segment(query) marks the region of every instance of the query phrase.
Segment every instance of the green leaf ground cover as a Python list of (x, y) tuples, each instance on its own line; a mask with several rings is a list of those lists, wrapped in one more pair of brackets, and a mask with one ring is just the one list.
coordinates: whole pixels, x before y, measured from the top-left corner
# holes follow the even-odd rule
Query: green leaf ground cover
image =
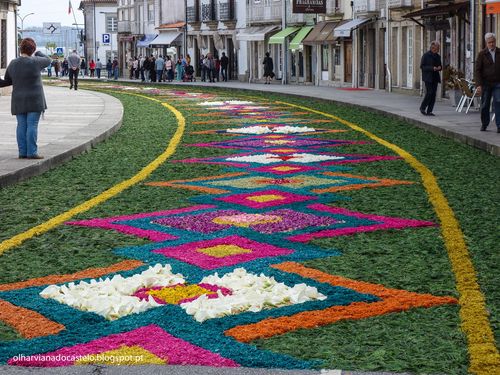
[[(494, 265), (499, 265), (497, 240), (499, 159), (483, 152), (431, 134), (401, 121), (347, 107), (308, 99), (306, 104), (299, 98), (251, 93), (253, 99), (269, 103), (280, 100), (306, 106), (342, 117), (405, 149), (432, 170), (462, 226), (491, 315), (491, 321), (498, 339), (499, 299)], [(352, 322), (343, 322), (311, 330), (302, 330), (254, 343), (260, 347), (308, 359), (323, 358), (327, 368), (428, 372), (466, 373), (467, 363), (466, 343), (459, 329), (458, 307), (443, 306), (438, 308), (422, 309)], [(163, 151), (176, 128), (175, 118), (158, 103), (119, 93), (114, 93), (125, 105), (123, 128), (109, 140), (90, 152), (57, 169), (23, 183), (1, 190), (0, 239), (6, 239), (66, 210), (131, 176)], [(313, 241), (325, 249), (341, 249), (343, 256), (307, 261), (307, 265), (332, 274), (422, 293), (457, 296), (454, 279), (438, 228), (422, 228), (400, 231), (378, 232)], [(0, 256), (0, 283), (19, 281), (34, 277), (73, 272), (90, 267), (107, 266), (122, 259), (111, 253), (113, 248), (143, 243), (138, 239), (103, 230), (61, 226)], [(352, 165), (349, 173), (414, 181), (415, 185), (342, 192), (352, 199), (334, 204), (369, 213), (437, 221), (418, 176), (407, 164), (400, 160)], [(82, 219), (158, 210), (190, 205), (188, 199), (197, 193), (179, 189), (153, 188), (139, 184), (77, 218)], [(186, 134), (173, 159), (216, 156), (232, 153), (232, 150), (185, 147), (191, 143), (224, 139), (219, 135), (199, 136), (189, 132), (221, 128), (220, 124), (192, 125), (203, 118), (192, 116), (198, 108), (181, 107), (188, 120)], [(225, 169), (214, 165), (167, 163), (152, 174), (148, 180), (155, 181), (190, 178), (221, 173)], [(391, 151), (377, 144), (336, 147), (335, 152), (394, 155)], [(229, 98), (250, 96), (245, 92), (202, 89)], [(337, 135), (341, 139), (368, 140), (362, 134), (351, 131)], [(14, 333), (0, 325), (0, 339), (11, 340)], [(342, 125), (333, 123), (321, 127), (346, 128)], [(302, 116), (320, 119), (319, 115)]]

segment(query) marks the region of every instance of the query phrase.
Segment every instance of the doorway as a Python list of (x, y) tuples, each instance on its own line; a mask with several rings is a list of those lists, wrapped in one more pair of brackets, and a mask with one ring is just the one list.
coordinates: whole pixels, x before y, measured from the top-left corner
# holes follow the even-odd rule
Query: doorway
[(352, 41), (345, 41), (344, 44), (344, 80), (345, 82), (352, 83)]

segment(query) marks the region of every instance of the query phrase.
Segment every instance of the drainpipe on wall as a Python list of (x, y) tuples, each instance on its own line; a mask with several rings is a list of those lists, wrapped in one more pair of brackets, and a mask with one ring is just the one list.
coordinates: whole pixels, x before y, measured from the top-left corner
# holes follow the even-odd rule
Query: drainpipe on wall
[[(287, 37), (285, 37), (282, 45), (283, 51), (283, 66), (282, 79), (282, 83), (283, 85), (287, 83), (287, 49)], [(285, 30), (286, 26), (286, 13), (287, 9), (286, 6), (286, 2), (289, 0), (282, 0), (282, 9), (283, 13), (282, 22), (282, 30)]]
[(391, 76), (389, 57), (390, 56), (389, 51), (389, 43), (390, 21), (389, 4), (389, 0), (386, 0), (386, 23), (385, 44), (385, 63), (387, 74), (387, 76), (388, 92), (392, 92), (392, 74)]
[(15, 20), (14, 18), (15, 28), (15, 35), (14, 42), (15, 54), (16, 58), (19, 57), (18, 46), (18, 25), (17, 21), (18, 15), (18, 10), (16, 5), (14, 12), (14, 14)]
[[(421, 56), (424, 54), (425, 50), (424, 42), (425, 38), (425, 30), (422, 26), (421, 28)], [(422, 76), (420, 82), (421, 82), (420, 87), (420, 96), (423, 96), (424, 94), (424, 89), (423, 85)], [(424, 0), (421, 0), (421, 7), (423, 10), (424, 6)]]
[(476, 11), (475, 0), (470, 0), (470, 33), (471, 55), (471, 68), (472, 78), (474, 75), (475, 64), (476, 52), (475, 54), (476, 48)]
[[(251, 53), (248, 53), (248, 41), (246, 41), (247, 47), (247, 64), (249, 73), (248, 76), (248, 83), (252, 83), (253, 75), (253, 70)], [(252, 45), (250, 44), (250, 49), (252, 49)], [(251, 43), (253, 42), (249, 42)]]

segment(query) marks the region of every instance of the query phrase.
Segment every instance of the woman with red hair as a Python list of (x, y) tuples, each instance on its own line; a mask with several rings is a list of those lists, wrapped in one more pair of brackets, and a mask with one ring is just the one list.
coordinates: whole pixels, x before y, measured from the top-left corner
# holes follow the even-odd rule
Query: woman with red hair
[(50, 59), (39, 51), (35, 53), (36, 48), (36, 44), (34, 40), (30, 38), (24, 38), (20, 44), (20, 57), (11, 61), (7, 68), (4, 80), (0, 79), (0, 87), (13, 86), (11, 102), (11, 113), (17, 117), (17, 140), (20, 159), (43, 159), (38, 153), (37, 145), (38, 125), (40, 117), (47, 107), (41, 77), (41, 71), (51, 63)]

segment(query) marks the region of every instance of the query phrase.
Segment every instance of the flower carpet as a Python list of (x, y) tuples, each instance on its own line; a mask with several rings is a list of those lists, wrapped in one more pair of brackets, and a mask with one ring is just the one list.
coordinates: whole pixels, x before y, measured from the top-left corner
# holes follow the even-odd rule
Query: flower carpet
[[(116, 85), (99, 85), (100, 89), (153, 98), (189, 114), (187, 143), (182, 140), (176, 152), (161, 168), (168, 167), (170, 171), (193, 168), (188, 178), (177, 178), (175, 173), (153, 174), (140, 183), (141, 192), (158, 200), (154, 208), (133, 204), (122, 212), (95, 216), (92, 210), (84, 215), (63, 220), (64, 229), (81, 233), (88, 231), (124, 236), (137, 243), (108, 249), (123, 260), (107, 267), (88, 268), (72, 274), (46, 276), (0, 285), (0, 320), (19, 332), (22, 338), (1, 344), (0, 361), (9, 365), (51, 367), (90, 364), (172, 364), (235, 367), (324, 368), (324, 360), (266, 349), (264, 342), (291, 334), (300, 334), (345, 322), (364, 323), (376, 318), (424, 310), (429, 311), (457, 305), (459, 301), (454, 289), (424, 293), (343, 276), (334, 272), (336, 259), (343, 257), (346, 249), (334, 245), (339, 238), (357, 238), (361, 236), (397, 236), (438, 229), (441, 224), (435, 218), (377, 213), (377, 201), (369, 213), (349, 206), (354, 196), (370, 189), (405, 189), (416, 185), (418, 181), (405, 178), (387, 178), (357, 171), (356, 166), (372, 164), (387, 167), (403, 161), (397, 153), (372, 154), (373, 139), (352, 137), (353, 132), (339, 123), (285, 105), (251, 99), (238, 100), (211, 93)], [(175, 192), (183, 192), (188, 197), (179, 203), (171, 198)]]

